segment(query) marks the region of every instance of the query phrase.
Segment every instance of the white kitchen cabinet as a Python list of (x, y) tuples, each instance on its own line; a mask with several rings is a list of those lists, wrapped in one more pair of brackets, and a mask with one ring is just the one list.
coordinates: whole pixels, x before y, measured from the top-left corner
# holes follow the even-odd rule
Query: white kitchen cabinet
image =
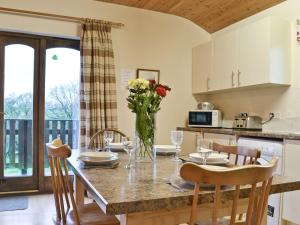
[(222, 145), (236, 145), (236, 136), (234, 135), (225, 134), (213, 133), (204, 133), (204, 140), (210, 142), (208, 141), (212, 141)]
[[(204, 141), (208, 142), (206, 143), (208, 144), (214, 142), (223, 145), (236, 145), (236, 136), (234, 135), (223, 134), (211, 133), (204, 133)], [(235, 156), (233, 155), (231, 155), (231, 157), (229, 159), (232, 164), (234, 164), (235, 160)]]
[(234, 87), (233, 84), (234, 73), (236, 72), (238, 67), (237, 64), (238, 60), (237, 49), (237, 31), (233, 31), (225, 34), (220, 35), (213, 38), (213, 61), (212, 73), (210, 77), (209, 84), (210, 88), (209, 91), (213, 91), (217, 90), (228, 89)]
[(240, 28), (237, 31), (238, 54), (237, 69), (235, 72), (234, 87), (243, 87), (255, 85), (290, 84), (290, 56), (289, 23), (280, 19), (269, 17), (265, 18)]
[(182, 151), (181, 153), (182, 155), (186, 155), (193, 152), (196, 152), (197, 140), (197, 136), (200, 135), (204, 138), (204, 141), (208, 142), (213, 141), (220, 144), (225, 145), (235, 145), (236, 143), (236, 137), (235, 135), (231, 135), (214, 133), (206, 133), (190, 131), (184, 131), (184, 134), (183, 143), (181, 147)]
[(184, 132), (183, 143), (181, 147), (182, 152), (181, 153), (182, 155), (186, 155), (193, 152), (196, 152), (196, 143), (197, 145), (196, 139), (197, 141), (197, 135), (202, 135), (202, 133), (201, 132), (185, 131)]
[(243, 26), (233, 30), (224, 30), (213, 34), (212, 41), (197, 47), (193, 50), (193, 93), (206, 93), (245, 87), (262, 87), (282, 85), (290, 85), (290, 26), (289, 22), (273, 17), (265, 17), (265, 18)]
[(192, 92), (193, 94), (198, 93), (205, 92), (209, 90), (209, 81), (211, 73), (211, 68), (212, 50), (212, 46), (211, 42), (208, 42), (197, 46), (193, 48), (192, 53)]
[[(298, 140), (285, 140), (284, 151), (285, 155), (284, 160), (284, 175), (286, 176), (293, 177), (297, 179), (300, 179), (300, 172), (299, 174), (300, 166), (299, 162), (300, 158), (300, 141)], [(300, 200), (300, 191), (294, 191), (292, 192), (287, 192), (283, 194), (283, 208), (282, 217), (283, 219), (296, 224), (300, 224), (299, 206)]]

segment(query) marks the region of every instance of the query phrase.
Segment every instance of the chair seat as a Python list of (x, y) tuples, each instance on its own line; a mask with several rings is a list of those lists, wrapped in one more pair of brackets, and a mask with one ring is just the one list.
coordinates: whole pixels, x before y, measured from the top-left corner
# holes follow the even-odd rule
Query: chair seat
[[(80, 225), (119, 225), (120, 223), (118, 219), (114, 216), (109, 216), (105, 214), (104, 213), (99, 207), (96, 203), (89, 203), (89, 204), (82, 205), (84, 206), (78, 208), (78, 212), (80, 220)], [(67, 221), (66, 225), (77, 225), (76, 222), (73, 211), (69, 212), (66, 219)], [(55, 225), (59, 225), (64, 223), (55, 221)]]

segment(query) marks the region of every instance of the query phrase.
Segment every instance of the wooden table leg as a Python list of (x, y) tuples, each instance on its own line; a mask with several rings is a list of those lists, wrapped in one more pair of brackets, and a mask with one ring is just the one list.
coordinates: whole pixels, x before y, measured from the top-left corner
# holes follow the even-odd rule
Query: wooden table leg
[(84, 193), (85, 189), (84, 186), (78, 177), (75, 174), (75, 198), (77, 206), (81, 206), (84, 205)]

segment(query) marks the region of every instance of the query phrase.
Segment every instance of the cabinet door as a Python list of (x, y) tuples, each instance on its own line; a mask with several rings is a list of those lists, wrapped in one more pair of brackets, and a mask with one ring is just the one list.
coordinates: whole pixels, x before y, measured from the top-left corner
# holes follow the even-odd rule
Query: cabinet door
[(247, 86), (260, 84), (269, 82), (269, 78), (270, 40), (270, 19), (264, 19), (238, 29), (238, 69), (237, 74), (235, 80), (237, 86)]
[(236, 145), (236, 139), (235, 135), (220, 134), (212, 133), (204, 133), (204, 140), (208, 141), (212, 141), (222, 145)]
[(237, 67), (237, 32), (233, 31), (225, 34), (219, 35), (214, 37), (213, 42), (213, 54), (212, 73), (211, 78), (209, 82), (209, 90), (219, 90), (231, 88), (237, 85), (233, 81), (233, 75), (236, 75)]
[(212, 45), (210, 41), (206, 43), (202, 44), (193, 48), (192, 53), (192, 93), (199, 93), (208, 91), (207, 86), (207, 80), (209, 77), (211, 73), (212, 50)]
[[(288, 141), (285, 141), (284, 151), (285, 155), (284, 160), (284, 175), (286, 176), (293, 177), (299, 179), (300, 179), (300, 172), (299, 174), (300, 167), (299, 163), (300, 155), (300, 141), (286, 140)], [(283, 194), (283, 209), (282, 218), (296, 224), (300, 224), (299, 208), (300, 196), (300, 191), (295, 191), (291, 192), (287, 192)]]
[[(204, 140), (208, 142), (215, 142), (222, 145), (236, 145), (236, 136), (234, 135), (219, 134), (213, 133), (204, 133)], [(235, 157), (236, 156), (232, 155), (231, 156), (229, 159), (232, 164), (236, 163), (235, 162)]]
[(186, 155), (193, 152), (196, 152), (196, 145), (197, 135), (202, 135), (202, 133), (201, 132), (185, 131), (184, 130), (184, 134), (183, 143), (181, 147), (181, 153), (182, 155)]

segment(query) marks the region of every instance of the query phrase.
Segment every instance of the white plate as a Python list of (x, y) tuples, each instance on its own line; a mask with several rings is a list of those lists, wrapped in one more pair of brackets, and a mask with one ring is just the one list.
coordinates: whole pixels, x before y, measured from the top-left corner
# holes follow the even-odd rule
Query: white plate
[(123, 149), (123, 144), (121, 143), (110, 143), (110, 148), (113, 149)]
[[(224, 154), (215, 153), (211, 153), (206, 159), (206, 162), (215, 162), (224, 161), (228, 156)], [(189, 156), (191, 158), (200, 161), (198, 160), (202, 161), (202, 155), (199, 153), (190, 153)]]
[(100, 160), (100, 161), (91, 160), (90, 158), (83, 157), (78, 159), (81, 160), (84, 164), (88, 166), (89, 165), (93, 166), (94, 165), (110, 165), (117, 162), (118, 161), (118, 157), (114, 157), (109, 159)]
[(214, 151), (213, 150), (205, 148), (203, 148), (201, 147), (200, 151), (205, 153), (210, 152)]
[[(224, 160), (216, 161), (208, 162), (207, 160), (206, 165), (225, 165), (229, 163), (229, 160), (227, 159), (222, 159)], [(202, 160), (199, 160), (191, 158), (188, 160), (188, 161), (196, 163), (202, 165), (203, 161), (202, 163)]]
[(154, 145), (154, 147), (156, 151), (156, 153), (175, 153), (176, 151), (176, 147), (173, 145)]
[[(223, 159), (222, 161), (210, 162), (206, 162), (206, 165), (225, 165), (229, 163), (229, 159)], [(191, 159), (191, 163), (192, 162), (202, 165), (202, 161), (201, 160)]]
[(79, 159), (82, 159), (92, 161), (98, 162), (100, 161), (111, 160), (113, 158), (117, 158), (118, 156), (118, 154), (117, 153), (107, 152), (84, 152), (79, 155)]

